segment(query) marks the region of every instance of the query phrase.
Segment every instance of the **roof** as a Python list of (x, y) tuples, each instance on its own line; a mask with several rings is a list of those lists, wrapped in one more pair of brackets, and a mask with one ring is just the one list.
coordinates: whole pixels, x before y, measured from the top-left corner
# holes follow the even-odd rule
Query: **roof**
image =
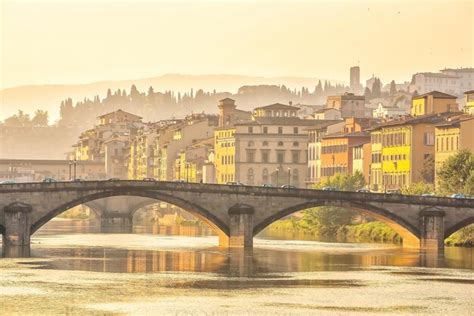
[(356, 95), (353, 93), (347, 93), (347, 92), (341, 95), (329, 96), (326, 98), (341, 98), (341, 100), (365, 100), (365, 96), (361, 95)]
[(234, 103), (235, 100), (228, 97), (225, 98), (218, 101), (220, 102), (227, 101), (233, 101)]
[(262, 106), (254, 108), (254, 110), (259, 110), (274, 109), (293, 110), (298, 110), (301, 108), (293, 106), (279, 103), (275, 103), (270, 105)]
[(467, 121), (474, 119), (474, 116), (467, 114), (460, 114), (459, 116), (447, 118), (447, 120), (438, 124), (435, 125), (435, 127), (440, 127), (440, 128), (444, 127), (457, 126), (462, 122)]
[(464, 94), (470, 94), (474, 93), (474, 90), (471, 90), (464, 92)]
[(364, 137), (370, 137), (370, 134), (366, 131), (361, 131), (359, 132), (352, 132), (348, 133), (340, 132), (326, 135), (322, 137), (323, 139), (334, 138), (343, 138)]
[(318, 125), (314, 125), (309, 127), (304, 128), (304, 130), (310, 131), (313, 130), (317, 130), (322, 128), (326, 128), (330, 126), (335, 124), (339, 124), (343, 123), (343, 125), (345, 121), (341, 119), (342, 120), (314, 120), (320, 123), (316, 124)]
[(435, 98), (450, 99), (455, 99), (458, 97), (448, 94), (438, 91), (435, 90), (424, 94), (413, 97), (412, 99), (420, 99), (431, 95), (432, 96)]
[(412, 117), (406, 117), (402, 119), (396, 119), (382, 123), (378, 125), (368, 129), (369, 130), (375, 130), (386, 127), (422, 124), (437, 124), (441, 123), (450, 117), (462, 114), (462, 112), (445, 112), (443, 113), (437, 113), (420, 116)]
[(139, 116), (122, 110), (120, 109), (117, 110), (112, 112), (111, 112), (98, 116), (99, 120), (101, 118), (119, 113), (124, 113), (126, 115), (140, 119), (142, 119), (143, 118)]
[(445, 71), (460, 72), (474, 72), (474, 68), (470, 67), (466, 67), (468, 68), (447, 68), (440, 70), (441, 72)]
[(324, 108), (317, 110), (312, 113), (314, 114), (319, 113), (323, 113), (327, 111), (330, 111), (331, 110), (340, 112), (340, 110), (335, 108)]
[(421, 75), (433, 77), (442, 78), (460, 78), (456, 76), (447, 75), (442, 73), (424, 72), (419, 72), (421, 73), (417, 73), (414, 75)]
[[(297, 117), (256, 117), (254, 120), (250, 120), (237, 123), (234, 125), (272, 125), (289, 126), (287, 125), (303, 127), (312, 126), (319, 126), (322, 124), (327, 124), (328, 120), (303, 119)], [(338, 122), (340, 121), (335, 121)]]

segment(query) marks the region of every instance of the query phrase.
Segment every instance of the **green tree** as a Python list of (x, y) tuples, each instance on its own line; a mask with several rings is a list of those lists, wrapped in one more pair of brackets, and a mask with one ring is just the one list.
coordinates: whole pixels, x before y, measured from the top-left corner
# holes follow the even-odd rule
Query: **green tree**
[(423, 182), (417, 182), (419, 183), (414, 183), (409, 186), (410, 187), (402, 188), (401, 190), (402, 194), (409, 195), (420, 195), (424, 194), (433, 193), (434, 192), (434, 188), (433, 184), (431, 184)]
[(442, 194), (464, 193), (469, 195), (474, 194), (474, 155), (467, 149), (463, 149), (456, 154), (448, 158), (439, 169), (438, 174), (439, 189)]
[[(301, 225), (310, 230), (317, 231), (321, 236), (330, 235), (335, 236), (338, 229), (342, 226), (351, 224), (354, 213), (350, 210), (337, 207), (317, 207), (303, 211), (303, 218), (304, 224)], [(317, 186), (316, 188), (327, 186), (333, 186), (342, 191), (353, 191), (364, 187), (366, 185), (362, 172), (356, 171), (353, 175), (345, 174), (337, 174), (333, 177), (329, 177), (325, 182)]]

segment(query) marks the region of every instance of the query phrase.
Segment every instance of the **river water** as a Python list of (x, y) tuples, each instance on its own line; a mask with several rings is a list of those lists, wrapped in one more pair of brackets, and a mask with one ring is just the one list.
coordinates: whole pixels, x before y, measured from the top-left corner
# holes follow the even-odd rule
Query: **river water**
[(295, 314), (361, 315), (374, 314), (474, 315), (474, 249), (449, 247), (443, 255), (421, 254), (415, 250), (406, 250), (395, 245), (350, 243), (330, 243), (313, 241), (284, 240), (268, 231), (255, 239), (255, 248), (251, 251), (221, 249), (216, 246), (218, 240), (208, 229), (199, 227), (134, 227), (134, 234), (99, 234), (96, 226), (84, 220), (52, 220), (32, 237), (31, 258), (19, 259), (0, 259), (0, 314), (78, 314), (82, 315), (161, 314), (179, 315), (264, 314), (282, 315)]

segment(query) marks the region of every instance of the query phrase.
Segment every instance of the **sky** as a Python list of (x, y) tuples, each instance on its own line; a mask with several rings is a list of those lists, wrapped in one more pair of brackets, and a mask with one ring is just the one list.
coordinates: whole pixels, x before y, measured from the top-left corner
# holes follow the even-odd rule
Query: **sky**
[(360, 65), (362, 78), (367, 78), (374, 74), (386, 81), (393, 79), (399, 81), (410, 80), (412, 74), (421, 71), (436, 71), (445, 67), (474, 66), (474, 1), (422, 1), (416, 0), (380, 1), (235, 1), (88, 0), (61, 0), (51, 1), (29, 0), (0, 0), (1, 19), (0, 88), (32, 84), (63, 84), (152, 77), (168, 73), (197, 74), (233, 74), (267, 76), (297, 76), (327, 78), (348, 81), (348, 67)]

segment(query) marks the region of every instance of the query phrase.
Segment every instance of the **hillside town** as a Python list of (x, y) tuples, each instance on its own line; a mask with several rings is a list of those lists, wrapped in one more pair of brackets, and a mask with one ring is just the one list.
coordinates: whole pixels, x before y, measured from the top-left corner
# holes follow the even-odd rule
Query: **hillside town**
[[(93, 128), (83, 131), (64, 160), (44, 161), (5, 159), (0, 160), (0, 179), (20, 182), (35, 181), (51, 178), (58, 181), (119, 179), (193, 182), (261, 186), (311, 188), (338, 174), (362, 174), (367, 185), (366, 189), (375, 192), (397, 191), (420, 182), (436, 184), (437, 174), (446, 159), (462, 149), (474, 150), (472, 135), (474, 128), (474, 68), (445, 69), (437, 73), (416, 73), (413, 80), (401, 90), (392, 84), (392, 102), (387, 101), (391, 98), (368, 99), (360, 80), (360, 67), (351, 67), (349, 92), (327, 96), (325, 105), (306, 105), (289, 103), (258, 104), (251, 110), (240, 109), (237, 101), (228, 97), (219, 100), (216, 106), (218, 114), (192, 113), (184, 117), (148, 122), (138, 115), (119, 109), (99, 116)], [(371, 94), (381, 87), (380, 79), (367, 80), (367, 85), (372, 84)], [(408, 91), (412, 98), (408, 102), (399, 102), (401, 94), (396, 91)]]

